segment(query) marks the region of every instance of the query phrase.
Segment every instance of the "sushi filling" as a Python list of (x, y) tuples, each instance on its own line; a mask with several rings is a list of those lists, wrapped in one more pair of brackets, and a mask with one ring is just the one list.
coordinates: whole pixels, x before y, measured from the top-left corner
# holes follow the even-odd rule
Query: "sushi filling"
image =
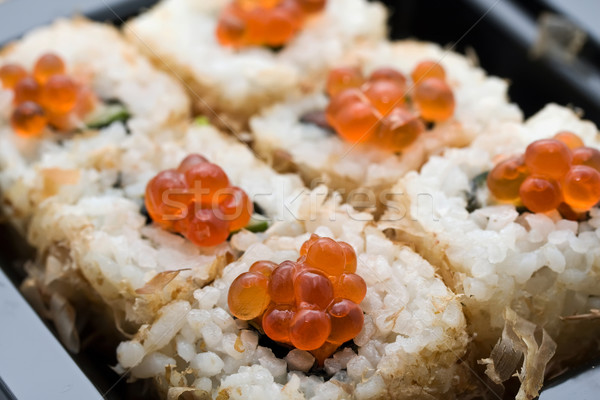
[(164, 229), (181, 234), (198, 246), (205, 247), (215, 246), (226, 241), (230, 233), (244, 228), (250, 222), (253, 211), (253, 204), (246, 193), (239, 187), (231, 186), (228, 176), (219, 165), (211, 163), (204, 157), (198, 154), (191, 154), (184, 159), (177, 168), (163, 171), (150, 180), (146, 188), (145, 207), (151, 219)]
[(216, 37), (221, 45), (236, 48), (247, 46), (269, 46), (275, 48), (283, 46), (293, 39), (302, 28), (307, 17), (322, 11), (325, 7), (327, 0), (235, 0), (224, 9), (219, 19), (216, 31)]
[(535, 213), (543, 213), (558, 210), (565, 219), (579, 220), (600, 201), (600, 151), (590, 147), (585, 147), (581, 138), (570, 132), (560, 132), (551, 139), (536, 140), (530, 144), (523, 155), (508, 158), (498, 163), (487, 175), (487, 186), (496, 201), (520, 205)]
[(313, 234), (302, 246), (299, 259), (295, 262), (286, 260), (278, 265), (269, 261), (257, 261), (250, 267), (249, 271), (238, 276), (232, 283), (228, 293), (228, 306), (233, 315), (242, 320), (254, 320), (271, 340), (302, 350), (310, 351), (321, 364), (342, 345), (356, 337), (362, 331), (364, 320), (363, 312), (359, 305), (365, 297), (367, 290), (365, 281), (356, 273), (357, 258), (353, 248), (349, 244)]

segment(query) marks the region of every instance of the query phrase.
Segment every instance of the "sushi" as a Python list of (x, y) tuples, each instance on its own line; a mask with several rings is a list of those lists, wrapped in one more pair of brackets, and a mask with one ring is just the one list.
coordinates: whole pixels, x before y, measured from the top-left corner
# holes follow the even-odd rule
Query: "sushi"
[[(359, 43), (375, 42), (384, 38), (386, 31), (386, 10), (381, 4), (364, 0), (333, 0), (311, 2), (326, 7), (308, 16), (300, 30), (288, 40), (275, 44), (270, 41), (246, 44), (238, 46), (220, 42), (217, 36), (217, 29), (222, 18), (227, 18), (230, 7), (248, 7), (259, 17), (269, 15), (270, 10), (267, 4), (222, 0), (209, 0), (198, 2), (187, 0), (165, 0), (149, 11), (128, 23), (124, 29), (125, 34), (162, 69), (184, 80), (194, 102), (198, 108), (218, 122), (237, 130), (244, 128), (249, 117), (262, 108), (282, 99), (291, 93), (304, 91), (318, 81), (335, 62)], [(292, 3), (312, 3), (292, 0), (284, 2), (283, 7), (297, 7)], [(268, 26), (267, 32), (273, 33), (276, 29)], [(251, 23), (235, 19), (238, 24)]]
[[(442, 152), (447, 147), (464, 147), (490, 126), (503, 121), (522, 121), (521, 111), (507, 100), (508, 83), (498, 78), (488, 76), (465, 57), (430, 43), (411, 41), (383, 42), (375, 46), (358, 47), (344, 59), (337, 62), (326, 85), (324, 80), (314, 93), (294, 97), (265, 110), (250, 120), (254, 148), (278, 170), (297, 171), (309, 186), (320, 181), (341, 192), (352, 202), (352, 198), (364, 203), (364, 194), (368, 193), (370, 205), (380, 204), (396, 181), (409, 171), (418, 170), (428, 157)], [(436, 68), (445, 76), (446, 84), (436, 80), (450, 92), (452, 106), (448, 106), (452, 115), (437, 121), (426, 121), (430, 127), (428, 131), (417, 110), (410, 109), (422, 77), (411, 83), (409, 76), (422, 67), (431, 75)], [(353, 119), (359, 138), (350, 131), (349, 136), (331, 124), (336, 122), (330, 113), (339, 98), (349, 94), (359, 99), (368, 98), (370, 104), (382, 103), (383, 108), (364, 124), (355, 118), (361, 111), (354, 110), (347, 117)], [(335, 95), (325, 93), (331, 91), (331, 81), (339, 74), (346, 80), (356, 79), (360, 88), (350, 87)], [(398, 130), (380, 137), (377, 125), (388, 120)], [(390, 89), (391, 76), (401, 83)], [(403, 135), (407, 139), (402, 143), (388, 143), (388, 139), (402, 141)]]
[[(186, 122), (190, 117), (190, 103), (184, 91), (176, 80), (154, 68), (132, 45), (128, 44), (114, 27), (79, 18), (72, 20), (60, 20), (49, 26), (36, 29), (17, 42), (7, 45), (0, 53), (0, 71), (16, 70), (25, 75), (10, 88), (5, 80), (0, 91), (0, 182), (4, 215), (24, 233), (26, 224), (38, 204), (48, 197), (58, 196), (67, 201), (74, 201), (86, 191), (90, 194), (109, 188), (119, 179), (111, 159), (118, 156), (120, 143), (136, 135), (147, 136), (150, 141), (152, 135)], [(35, 127), (14, 122), (21, 104), (41, 112), (42, 125)], [(52, 93), (53, 83), (60, 86)], [(35, 92), (27, 91), (32, 85)], [(44, 79), (44, 74), (54, 74)]]
[[(549, 105), (523, 124), (506, 123), (479, 137), (468, 148), (447, 150), (443, 156), (432, 158), (419, 173), (411, 172), (399, 181), (395, 189), (397, 196), (380, 223), (396, 240), (414, 243), (419, 252), (439, 269), (445, 281), (456, 293), (464, 295), (463, 302), (476, 354), (486, 366), (486, 375), (499, 384), (509, 379), (517, 369), (521, 385), (517, 399), (532, 398), (537, 395), (546, 373), (554, 373), (574, 363), (596, 348), (600, 326), (595, 320), (584, 317), (598, 307), (598, 247), (596, 198), (585, 212), (572, 199), (569, 176), (559, 177), (560, 186), (551, 186), (553, 169), (563, 167), (559, 162), (552, 162), (539, 169), (538, 154), (560, 154), (546, 149), (556, 147), (566, 155), (565, 174), (582, 171), (596, 176), (594, 168), (569, 156), (581, 152), (596, 154), (598, 148), (597, 129), (591, 122), (582, 120), (572, 110), (555, 105)], [(554, 201), (550, 190), (558, 187), (563, 194), (554, 205), (540, 207), (540, 201)], [(500, 193), (495, 182), (503, 167), (511, 177), (502, 181)]]
[[(224, 266), (239, 255), (239, 251), (226, 240), (228, 234), (218, 243), (200, 247), (185, 233), (181, 235), (156, 223), (149, 216), (144, 198), (148, 182), (162, 170), (174, 168), (191, 153), (201, 153), (214, 165), (218, 165), (225, 170), (231, 183), (239, 186), (256, 205), (255, 228), (264, 229), (272, 221), (291, 219), (294, 211), (294, 199), (302, 194), (304, 187), (297, 176), (277, 174), (256, 158), (246, 146), (208, 125), (192, 124), (189, 129), (168, 140), (152, 143), (143, 136), (133, 136), (123, 143), (122, 153), (109, 160), (117, 171), (123, 171), (119, 185), (100, 192), (93, 189), (94, 182), (80, 182), (84, 195), (72, 202), (65, 202), (58, 198), (49, 198), (37, 207), (28, 228), (28, 241), (37, 251), (37, 260), (29, 268), (30, 279), (26, 284), (34, 297), (51, 298), (55, 290), (67, 300), (88, 296), (87, 301), (107, 305), (119, 325), (134, 326), (153, 319), (156, 311), (162, 304), (176, 298), (190, 298), (192, 290), (213, 280)], [(108, 135), (107, 141), (114, 140)]]
[[(142, 326), (133, 339), (120, 344), (117, 352), (120, 371), (127, 371), (132, 378), (154, 378), (165, 397), (174, 399), (187, 392), (201, 398), (228, 398), (235, 399), (258, 398), (332, 399), (343, 398), (454, 398), (458, 392), (469, 386), (470, 372), (460, 361), (465, 352), (468, 339), (460, 302), (435, 273), (433, 267), (408, 247), (395, 245), (373, 226), (372, 217), (340, 203), (340, 196), (326, 197), (322, 186), (308, 197), (296, 221), (277, 223), (262, 237), (248, 232), (243, 234), (244, 254), (240, 259), (228, 265), (214, 282), (194, 292), (194, 301), (174, 301), (161, 309), (153, 323)], [(310, 239), (311, 233), (348, 242), (358, 255), (357, 274), (363, 277), (367, 287), (366, 296), (361, 305), (364, 316), (364, 327), (350, 344), (343, 345), (328, 357), (274, 342), (252, 321), (233, 318), (227, 293), (235, 280), (259, 261), (282, 263), (297, 259), (304, 243)], [(311, 198), (316, 199), (319, 211), (307, 219)]]

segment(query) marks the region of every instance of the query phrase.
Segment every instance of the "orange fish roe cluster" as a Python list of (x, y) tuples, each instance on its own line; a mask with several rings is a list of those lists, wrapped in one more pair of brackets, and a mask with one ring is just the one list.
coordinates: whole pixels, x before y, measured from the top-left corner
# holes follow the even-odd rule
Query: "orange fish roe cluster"
[(278, 265), (269, 261), (260, 261), (253, 264), (248, 272), (240, 275), (233, 281), (228, 294), (228, 302), (231, 313), (239, 319), (248, 320), (257, 319), (267, 336), (273, 340), (290, 345), (302, 350), (311, 351), (320, 357), (326, 348), (327, 355), (332, 353), (342, 344), (354, 338), (362, 329), (364, 320), (363, 313), (359, 305), (365, 297), (367, 289), (364, 280), (356, 274), (357, 258), (353, 249), (349, 244), (313, 234), (302, 246), (299, 259), (295, 262), (285, 261)]
[(584, 146), (584, 142), (574, 133), (564, 131), (555, 135), (553, 139), (546, 139), (535, 141), (528, 146), (524, 155), (507, 159), (496, 165), (488, 175), (487, 186), (498, 201), (517, 203), (519, 199), (531, 212), (547, 212), (557, 209), (567, 218), (588, 211), (600, 201), (600, 151)]
[(302, 27), (307, 17), (323, 10), (326, 4), (326, 0), (234, 0), (221, 14), (217, 27), (216, 36), (220, 44), (238, 48), (244, 46), (283, 46), (293, 38)]
[(413, 86), (409, 91), (408, 79), (401, 73), (391, 68), (382, 68), (375, 71), (366, 79), (359, 69), (346, 67), (332, 70), (329, 75), (326, 89), (331, 100), (326, 112), (327, 121), (341, 137), (352, 143), (368, 142), (393, 151), (401, 151), (413, 143), (426, 128), (424, 122), (442, 122), (452, 117), (455, 107), (455, 100), (452, 90), (446, 82), (446, 74), (442, 66), (432, 61), (424, 61), (417, 65), (411, 75)]
[(48, 53), (43, 55), (37, 60), (31, 73), (18, 64), (6, 64), (0, 67), (0, 80), (3, 88), (12, 90), (14, 93), (13, 102), (15, 106), (11, 118), (11, 124), (15, 132), (24, 136), (33, 136), (41, 134), (48, 125), (61, 132), (67, 132), (76, 128), (78, 123), (83, 117), (94, 109), (97, 101), (96, 97), (91, 90), (67, 75), (64, 61), (58, 55)]
[(204, 247), (215, 246), (226, 241), (230, 233), (244, 228), (250, 220), (253, 212), (253, 205), (248, 196), (240, 187), (230, 186), (229, 177), (218, 165), (211, 163), (201, 155), (193, 154), (185, 158), (177, 168), (162, 171), (149, 182), (146, 188), (145, 204), (148, 212), (153, 221), (165, 229), (181, 234), (195, 244)]

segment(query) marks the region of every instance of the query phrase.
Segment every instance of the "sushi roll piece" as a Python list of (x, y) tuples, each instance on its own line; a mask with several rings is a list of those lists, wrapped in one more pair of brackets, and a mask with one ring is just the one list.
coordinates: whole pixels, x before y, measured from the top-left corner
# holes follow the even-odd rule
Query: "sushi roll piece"
[(411, 41), (399, 41), (358, 48), (344, 59), (340, 59), (330, 72), (327, 82), (311, 94), (293, 98), (269, 108), (250, 121), (255, 149), (277, 169), (298, 171), (309, 187), (316, 181), (320, 181), (343, 193), (351, 204), (365, 203), (365, 193), (369, 194), (368, 204), (381, 204), (396, 181), (409, 171), (418, 170), (430, 156), (440, 153), (448, 147), (465, 147), (489, 127), (502, 121), (522, 121), (522, 115), (518, 107), (508, 101), (507, 94), (508, 84), (504, 80), (488, 75), (465, 57), (431, 43)]
[(469, 148), (447, 150), (443, 156), (431, 158), (419, 173), (411, 172), (400, 180), (395, 190), (398, 194), (380, 223), (397, 240), (413, 243), (421, 254), (437, 267), (448, 285), (462, 298), (475, 353), (486, 366), (486, 373), (496, 383), (505, 382), (516, 372), (521, 382), (517, 399), (534, 398), (541, 387), (546, 373), (553, 374), (597, 351), (600, 323), (593, 317), (600, 304), (600, 240), (597, 203), (600, 199), (600, 154), (597, 128), (590, 122), (582, 120), (574, 111), (555, 105), (549, 105), (524, 124), (505, 124), (477, 138)]
[[(140, 135), (128, 138), (133, 142), (121, 154), (110, 159), (117, 169), (122, 171), (120, 185), (102, 192), (91, 190), (74, 202), (64, 202), (57, 198), (51, 198), (41, 203), (34, 214), (28, 230), (28, 241), (37, 250), (38, 258), (29, 268), (30, 279), (26, 284), (30, 298), (38, 298), (37, 303), (45, 303), (61, 296), (66, 301), (87, 297), (86, 301), (107, 305), (120, 327), (136, 327), (153, 319), (161, 306), (175, 299), (191, 299), (193, 289), (212, 281), (226, 264), (240, 256), (239, 248), (227, 237), (242, 229), (265, 230), (271, 221), (293, 219), (294, 200), (305, 189), (297, 175), (279, 175), (255, 157), (248, 147), (211, 126), (194, 124), (183, 135), (155, 143)], [(203, 192), (197, 197), (185, 186), (191, 178), (194, 185), (214, 188), (217, 176), (226, 180), (222, 189), (225, 197), (206, 206)], [(86, 181), (77, 184), (83, 193), (87, 192)], [(219, 194), (215, 193), (211, 200), (215, 201)], [(184, 186), (178, 187), (179, 178)]]
[[(187, 393), (198, 398), (341, 399), (393, 399), (455, 398), (472, 376), (460, 361), (468, 341), (460, 301), (435, 273), (432, 266), (408, 247), (394, 244), (373, 226), (370, 214), (358, 213), (346, 205), (340, 205), (339, 195), (325, 200), (326, 188), (316, 188), (301, 210), (298, 221), (283, 222), (273, 226), (263, 237), (247, 232), (237, 238), (246, 252), (240, 259), (228, 265), (213, 283), (195, 291), (193, 301), (175, 301), (162, 308), (152, 324), (144, 325), (132, 340), (121, 343), (117, 351), (120, 369), (134, 378), (154, 378), (165, 398), (176, 398)], [(356, 292), (339, 292), (339, 285), (330, 294), (324, 270), (330, 275), (342, 245), (346, 245), (344, 277), (354, 264), (355, 273), (366, 286), (356, 298)], [(326, 315), (321, 311), (332, 295), (343, 296), (332, 301), (336, 304), (354, 303), (351, 309), (358, 309), (359, 330), (354, 332), (352, 323), (341, 322), (353, 315), (353, 310), (337, 314), (333, 305)], [(294, 276), (295, 292), (286, 291), (283, 277), (295, 268), (308, 268)], [(267, 276), (271, 304), (262, 317), (253, 318), (264, 306), (265, 292), (260, 283)], [(331, 319), (331, 328), (318, 328), (320, 315), (325, 315), (325, 324)], [(306, 289), (307, 275), (311, 277), (316, 292)], [(310, 350), (326, 340), (326, 344), (316, 350)]]
[(114, 169), (108, 160), (120, 151), (119, 144), (136, 135), (150, 137), (187, 121), (190, 115), (190, 104), (185, 92), (175, 79), (153, 67), (114, 27), (79, 18), (71, 20), (60, 20), (49, 26), (34, 30), (18, 41), (8, 45), (0, 52), (0, 183), (3, 199), (2, 204), (4, 215), (24, 232), (24, 226), (37, 205), (47, 197), (55, 195), (59, 187), (85, 181), (97, 182), (99, 187), (109, 187), (117, 181), (117, 175), (107, 176), (101, 171)]
[(214, 112), (215, 119), (237, 130), (245, 126), (249, 117), (262, 108), (282, 99), (291, 93), (305, 90), (324, 77), (328, 69), (359, 43), (381, 41), (386, 35), (386, 10), (380, 3), (363, 0), (319, 0), (315, 1), (295, 0), (256, 1), (234, 0), (164, 0), (152, 9), (126, 25), (124, 31), (141, 50), (154, 60), (157, 66), (184, 80), (197, 107), (205, 113)]

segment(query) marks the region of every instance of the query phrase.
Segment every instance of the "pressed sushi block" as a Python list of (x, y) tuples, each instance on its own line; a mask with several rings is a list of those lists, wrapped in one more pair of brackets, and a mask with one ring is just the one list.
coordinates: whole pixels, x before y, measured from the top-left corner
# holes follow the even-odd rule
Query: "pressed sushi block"
[[(303, 91), (313, 86), (314, 82), (324, 78), (328, 69), (359, 43), (383, 40), (386, 30), (386, 11), (381, 4), (364, 0), (338, 0), (316, 1), (287, 0), (275, 1), (211, 0), (201, 1), (183, 0), (165, 0), (125, 26), (124, 31), (139, 48), (155, 61), (157, 66), (185, 80), (190, 96), (198, 108), (209, 114), (208, 109), (215, 113), (215, 119), (237, 129), (245, 126), (249, 117), (262, 108), (286, 97), (291, 93)], [(238, 33), (231, 38), (231, 29)], [(288, 33), (282, 33), (286, 26)]]
[(580, 119), (573, 111), (551, 104), (524, 124), (507, 123), (478, 137), (468, 149), (447, 150), (443, 157), (433, 157), (420, 171), (407, 174), (396, 186), (398, 195), (381, 222), (397, 240), (413, 242), (419, 252), (438, 267), (446, 282), (463, 297), (469, 329), (474, 336), (475, 353), (487, 366), (486, 373), (497, 383), (508, 380), (521, 364), (520, 355), (525, 354), (522, 368), (517, 372), (522, 384), (517, 397), (521, 399), (535, 397), (544, 379), (544, 372), (555, 373), (567, 365), (592, 354), (597, 345), (600, 324), (589, 317), (600, 304), (600, 242), (597, 204), (600, 199), (600, 181), (595, 160), (598, 156), (597, 128), (591, 123)]
[(402, 41), (358, 48), (344, 59), (340, 59), (321, 88), (311, 94), (296, 96), (272, 107), (252, 118), (250, 123), (255, 149), (278, 170), (291, 170), (299, 172), (309, 186), (318, 180), (343, 193), (352, 204), (352, 195), (366, 191), (375, 198), (372, 205), (381, 204), (385, 192), (391, 188), (397, 180), (409, 171), (418, 170), (430, 156), (441, 153), (445, 148), (466, 146), (489, 127), (504, 121), (521, 121), (521, 111), (507, 100), (507, 83), (499, 78), (490, 77), (461, 55), (446, 51), (434, 44), (409, 41)]
[[(106, 107), (118, 102), (129, 116), (127, 124), (132, 131), (154, 132), (189, 116), (189, 101), (177, 80), (155, 69), (140, 53), (135, 47), (125, 41), (119, 31), (109, 25), (96, 23), (80, 18), (70, 20), (59, 20), (51, 25), (33, 30), (21, 39), (6, 46), (0, 53), (0, 78), (2, 82), (2, 115), (10, 115), (19, 104), (25, 101), (34, 101), (44, 109), (50, 132), (37, 132), (35, 136), (45, 133), (68, 133), (110, 122), (110, 117), (119, 118)], [(80, 112), (73, 126), (65, 130), (61, 120), (69, 120), (72, 115), (66, 115), (70, 111)], [(72, 95), (73, 88), (78, 94)], [(95, 104), (87, 104), (95, 100)]]
[[(247, 146), (207, 125), (192, 124), (187, 130), (155, 143), (140, 135), (130, 137), (122, 143), (122, 156), (114, 159), (120, 178), (118, 185), (102, 191), (83, 181), (68, 190), (79, 190), (84, 194), (74, 201), (66, 203), (57, 197), (49, 198), (38, 206), (28, 229), (28, 241), (38, 252), (37, 262), (29, 268), (30, 277), (26, 285), (30, 294), (47, 300), (57, 293), (70, 300), (80, 297), (107, 305), (120, 326), (137, 326), (154, 319), (156, 311), (164, 304), (175, 299), (191, 299), (192, 290), (213, 280), (226, 264), (240, 256), (240, 247), (235, 245), (235, 232), (245, 229), (264, 230), (271, 222), (293, 219), (296, 198), (305, 190), (299, 178), (293, 175), (278, 174), (256, 158)], [(227, 181), (223, 199), (207, 205), (185, 186), (162, 197), (157, 179), (167, 173), (177, 176), (177, 170), (186, 170), (194, 185), (209, 188), (213, 174), (202, 175), (202, 167), (220, 171)], [(167, 218), (172, 210), (179, 211), (178, 201), (189, 215), (174, 219)], [(214, 224), (226, 227), (224, 235)], [(252, 210), (256, 220), (248, 222)]]
[[(122, 343), (117, 352), (120, 368), (135, 378), (154, 378), (164, 395), (173, 398), (188, 392), (200, 397), (240, 399), (254, 398), (287, 399), (455, 398), (472, 376), (460, 359), (465, 353), (467, 342), (464, 318), (459, 300), (435, 273), (433, 267), (408, 247), (394, 244), (373, 226), (371, 216), (340, 204), (339, 195), (325, 200), (326, 190), (322, 186), (310, 195), (299, 211), (298, 220), (276, 224), (262, 238), (246, 231), (233, 240), (245, 249), (244, 255), (224, 269), (222, 275), (211, 284), (196, 290), (192, 302), (175, 301), (163, 307), (152, 324), (144, 325), (133, 339)], [(343, 298), (353, 297), (364, 323), (358, 334), (347, 326), (340, 327), (332, 313), (319, 312), (326, 302), (323, 290), (329, 284), (314, 276), (354, 267), (352, 254), (356, 256), (356, 275), (365, 281), (366, 291), (357, 296), (337, 293)], [(259, 283), (271, 273), (266, 290), (271, 301), (283, 304), (290, 301), (283, 283), (272, 283), (300, 258), (324, 266), (324, 260), (332, 261), (335, 241), (349, 244), (343, 258), (318, 270), (312, 270), (310, 280), (315, 285), (307, 285), (306, 270), (295, 277), (293, 297), (301, 303), (288, 303), (297, 309), (287, 332), (278, 318), (265, 301), (265, 287)], [(243, 311), (269, 307), (261, 320)], [(309, 350), (325, 340), (335, 343), (326, 349)], [(250, 290), (255, 294), (246, 303), (244, 290)], [(312, 204), (316, 198), (316, 212), (308, 219)]]
[[(185, 92), (175, 79), (156, 69), (113, 27), (79, 18), (72, 20), (60, 20), (49, 26), (32, 31), (22, 39), (6, 46), (0, 53), (0, 184), (3, 195), (3, 210), (9, 220), (22, 229), (38, 202), (57, 193), (59, 187), (80, 184), (109, 188), (117, 179), (113, 159), (119, 156), (121, 145), (129, 137), (140, 135), (151, 141), (151, 137), (188, 119), (190, 104)], [(74, 201), (79, 194), (72, 192), (67, 197)], [(107, 177), (104, 170), (113, 170), (113, 176)]]

